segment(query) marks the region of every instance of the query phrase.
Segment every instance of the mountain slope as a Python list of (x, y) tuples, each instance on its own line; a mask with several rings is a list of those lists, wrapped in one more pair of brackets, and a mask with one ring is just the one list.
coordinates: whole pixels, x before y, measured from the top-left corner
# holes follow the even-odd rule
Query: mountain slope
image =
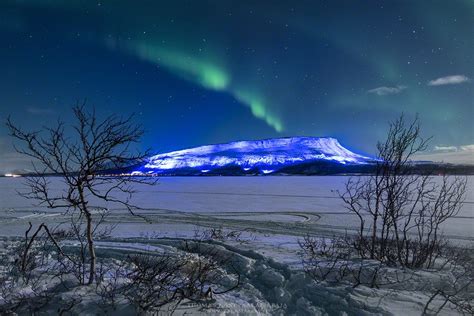
[(235, 175), (242, 174), (272, 174), (288, 168), (311, 163), (313, 168), (317, 165), (326, 170), (336, 167), (339, 170), (345, 170), (352, 166), (367, 165), (374, 161), (372, 159), (352, 152), (343, 147), (335, 138), (293, 137), (251, 141), (241, 141), (222, 144), (210, 145), (171, 152), (150, 157), (146, 163), (133, 170), (137, 174), (161, 174), (166, 175), (229, 174)]

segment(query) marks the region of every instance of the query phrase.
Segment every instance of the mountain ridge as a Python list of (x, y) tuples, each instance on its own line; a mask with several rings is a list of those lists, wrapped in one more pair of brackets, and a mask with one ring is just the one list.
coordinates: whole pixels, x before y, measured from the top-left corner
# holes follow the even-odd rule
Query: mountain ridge
[(330, 137), (287, 137), (245, 141), (239, 141), (194, 147), (151, 156), (143, 165), (133, 171), (137, 174), (180, 174), (213, 173), (218, 170), (229, 169), (242, 169), (238, 172), (264, 174), (271, 174), (285, 167), (311, 162), (326, 162), (330, 164), (351, 165), (367, 165), (376, 161), (372, 158), (355, 153), (342, 146), (336, 138)]
[[(352, 152), (340, 144), (336, 138), (330, 137), (314, 137), (303, 136), (299, 137), (286, 137), (257, 140), (248, 140), (199, 146), (155, 155), (128, 166), (109, 168), (100, 171), (97, 175), (108, 176), (224, 176), (286, 175), (324, 175), (373, 174), (376, 169), (376, 159)], [(439, 163), (430, 161), (416, 160), (407, 165), (411, 173), (428, 174), (445, 174), (474, 175), (474, 165), (461, 164)], [(31, 172), (12, 173), (4, 176), (39, 176)], [(57, 176), (58, 174), (49, 173), (42, 175), (51, 176)]]

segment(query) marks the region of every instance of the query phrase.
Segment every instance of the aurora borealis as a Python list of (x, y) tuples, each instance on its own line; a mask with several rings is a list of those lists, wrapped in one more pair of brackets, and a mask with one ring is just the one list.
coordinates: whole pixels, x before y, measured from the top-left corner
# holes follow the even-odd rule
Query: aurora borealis
[[(192, 1), (163, 1), (5, 0), (0, 3), (1, 68), (0, 119), (4, 121), (8, 114), (21, 124), (37, 128), (55, 120), (59, 114), (67, 119), (71, 103), (85, 99), (96, 108), (98, 114), (135, 112), (147, 131), (143, 146), (163, 152), (201, 145), (239, 140), (291, 136), (332, 136), (354, 151), (369, 154), (374, 151), (376, 141), (384, 137), (388, 121), (403, 113), (410, 117), (419, 112), (425, 136), (433, 136), (431, 149), (454, 148), (460, 151), (474, 143), (473, 56), (474, 2), (469, 0), (437, 1)], [(0, 170), (12, 167), (15, 160), (4, 126), (0, 130)]]

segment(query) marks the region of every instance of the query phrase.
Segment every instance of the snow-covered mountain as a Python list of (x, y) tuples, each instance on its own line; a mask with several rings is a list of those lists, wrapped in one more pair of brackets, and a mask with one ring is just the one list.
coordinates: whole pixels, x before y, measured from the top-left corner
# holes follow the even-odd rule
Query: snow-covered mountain
[(232, 173), (269, 174), (279, 172), (288, 167), (311, 163), (320, 163), (320, 166), (331, 166), (366, 165), (374, 161), (370, 158), (354, 153), (343, 147), (336, 139), (327, 137), (323, 138), (311, 137), (292, 137), (250, 141), (240, 141), (223, 144), (209, 145), (171, 152), (150, 157), (144, 164), (134, 169), (135, 174), (148, 174), (152, 173), (161, 174), (229, 174), (228, 170), (232, 170)]

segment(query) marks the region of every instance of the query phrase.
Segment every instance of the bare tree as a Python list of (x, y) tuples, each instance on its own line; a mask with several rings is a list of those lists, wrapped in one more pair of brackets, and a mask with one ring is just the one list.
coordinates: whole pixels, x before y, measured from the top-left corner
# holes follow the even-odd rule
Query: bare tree
[(445, 176), (437, 177), (427, 174), (415, 173), (413, 158), (415, 154), (426, 149), (428, 140), (421, 137), (418, 117), (408, 124), (403, 115), (390, 124), (387, 139), (377, 145), (378, 153), (374, 174), (367, 177), (350, 178), (346, 184), (345, 192), (340, 195), (348, 210), (357, 215), (359, 222), (358, 238), (354, 244), (361, 257), (380, 260), (385, 263), (410, 267), (432, 267), (445, 242), (441, 233), (441, 225), (448, 219), (456, 215), (462, 205), (466, 189), (466, 178)]
[[(37, 200), (40, 205), (50, 208), (58, 208), (65, 209), (67, 213), (79, 213), (85, 220), (85, 233), (87, 241), (87, 254), (89, 262), (88, 284), (94, 283), (96, 274), (96, 256), (94, 244), (94, 208), (90, 203), (92, 199), (122, 205), (133, 215), (136, 208), (131, 202), (131, 198), (134, 192), (133, 185), (139, 183), (152, 184), (156, 182), (148, 178), (125, 175), (111, 177), (104, 174), (105, 170), (122, 167), (135, 164), (148, 156), (149, 152), (134, 152), (131, 147), (140, 140), (144, 132), (140, 126), (133, 123), (133, 116), (123, 117), (111, 115), (102, 120), (98, 119), (95, 111), (88, 112), (83, 104), (73, 107), (75, 122), (72, 126), (68, 126), (59, 119), (54, 127), (44, 127), (42, 131), (26, 131), (20, 128), (8, 118), (7, 123), (11, 136), (20, 141), (23, 146), (15, 148), (18, 152), (32, 158), (35, 173), (26, 177), (28, 191), (22, 194), (25, 198)], [(58, 193), (51, 189), (51, 178), (46, 175), (54, 175), (60, 177), (65, 185), (64, 190)]]

